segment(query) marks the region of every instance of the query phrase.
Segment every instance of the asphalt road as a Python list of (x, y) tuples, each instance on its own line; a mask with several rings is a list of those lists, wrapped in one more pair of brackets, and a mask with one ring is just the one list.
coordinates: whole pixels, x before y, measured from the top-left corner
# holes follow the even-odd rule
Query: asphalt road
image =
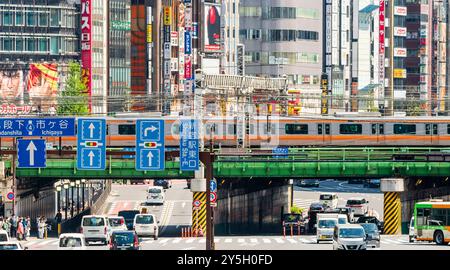
[(369, 201), (369, 209), (373, 211), (375, 215), (378, 214), (379, 220), (383, 220), (383, 193), (377, 188), (364, 188), (362, 184), (350, 184), (346, 181), (326, 180), (322, 180), (318, 188), (312, 187), (305, 188), (296, 186), (294, 186), (294, 205), (298, 206), (305, 209), (309, 209), (310, 204), (314, 202), (319, 202), (320, 193), (325, 192), (332, 192), (337, 193), (338, 197), (339, 197), (338, 206), (345, 206), (347, 199), (354, 197), (363, 197)]
[[(331, 242), (322, 242), (317, 245), (315, 236), (296, 236), (292, 237), (272, 236), (256, 236), (234, 237), (215, 237), (216, 250), (332, 250), (332, 246)], [(205, 238), (162, 237), (158, 240), (148, 239), (141, 240), (141, 250), (205, 250)], [(395, 236), (390, 236), (382, 235), (380, 250), (450, 250), (450, 246), (439, 246), (433, 243), (421, 242), (409, 243), (407, 235)], [(33, 239), (26, 242), (22, 242), (22, 245), (27, 247), (31, 250), (57, 250), (58, 239)], [(108, 246), (89, 246), (86, 250), (107, 250)]]

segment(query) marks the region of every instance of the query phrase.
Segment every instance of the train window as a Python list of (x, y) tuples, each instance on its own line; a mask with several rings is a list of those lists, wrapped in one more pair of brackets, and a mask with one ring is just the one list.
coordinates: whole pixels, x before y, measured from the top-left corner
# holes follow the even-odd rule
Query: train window
[(228, 127), (228, 134), (235, 135), (236, 135), (236, 124), (229, 124)]
[(416, 134), (416, 125), (414, 124), (394, 124), (394, 134)]
[(308, 125), (306, 124), (286, 124), (285, 129), (285, 133), (288, 134), (308, 134)]
[(136, 133), (135, 125), (119, 125), (118, 127), (119, 135), (135, 135)]
[(377, 132), (376, 133), (377, 129), (377, 124), (372, 124), (372, 134), (376, 134)]
[(323, 134), (323, 125), (322, 124), (318, 124), (318, 134), (321, 135)]
[(437, 135), (438, 133), (438, 125), (437, 124), (433, 124), (433, 135)]
[(384, 124), (379, 124), (379, 134), (384, 134)]
[(330, 135), (330, 124), (325, 124), (325, 133), (326, 135)]
[(450, 124), (448, 124), (447, 127), (447, 134), (450, 134)]
[(427, 124), (425, 125), (426, 135), (430, 135), (431, 131), (430, 133), (431, 128), (431, 124)]
[(340, 134), (362, 134), (362, 125), (360, 124), (340, 124)]

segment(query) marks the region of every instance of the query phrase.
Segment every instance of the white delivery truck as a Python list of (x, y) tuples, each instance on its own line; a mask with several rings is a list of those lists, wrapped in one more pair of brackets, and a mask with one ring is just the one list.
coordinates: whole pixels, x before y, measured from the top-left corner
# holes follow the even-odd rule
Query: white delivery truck
[(326, 214), (318, 213), (317, 216), (317, 243), (320, 243), (320, 241), (332, 241), (333, 239), (333, 235), (335, 226), (338, 225), (338, 214)]

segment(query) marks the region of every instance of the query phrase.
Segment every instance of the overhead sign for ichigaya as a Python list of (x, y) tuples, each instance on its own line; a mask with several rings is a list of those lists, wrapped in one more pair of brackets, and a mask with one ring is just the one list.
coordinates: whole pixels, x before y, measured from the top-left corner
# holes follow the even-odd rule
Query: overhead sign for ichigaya
[(75, 136), (75, 118), (0, 118), (0, 137), (26, 137), (30, 136), (41, 137), (52, 137)]

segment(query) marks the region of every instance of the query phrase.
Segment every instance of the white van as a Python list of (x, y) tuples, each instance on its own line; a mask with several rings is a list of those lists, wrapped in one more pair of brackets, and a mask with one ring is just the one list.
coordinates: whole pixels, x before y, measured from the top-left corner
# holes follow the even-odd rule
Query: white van
[(365, 200), (367, 199), (360, 197), (353, 197), (355, 198), (350, 198), (347, 200), (346, 207), (350, 208), (354, 214), (354, 218), (357, 219), (357, 217), (363, 216), (364, 215), (368, 212), (369, 208), (368, 203), (370, 202)]
[(83, 234), (73, 233), (69, 233), (65, 234), (61, 234), (59, 237), (59, 242), (58, 249), (61, 250), (85, 250), (86, 248), (86, 243), (85, 238)]
[(91, 215), (87, 216), (83, 216), (81, 224), (81, 232), (84, 236), (88, 246), (91, 242), (101, 242), (105, 245), (107, 245), (110, 239), (110, 228), (108, 218), (105, 216), (100, 216)]
[(325, 208), (335, 209), (337, 207), (338, 203), (338, 195), (335, 193), (321, 193), (320, 196), (320, 203), (322, 203), (323, 204)]
[(137, 214), (134, 219), (134, 224), (133, 226), (135, 231), (138, 236), (153, 236), (154, 240), (158, 240), (159, 230), (158, 226), (159, 220), (157, 223), (156, 218), (153, 214)]
[(366, 240), (366, 236), (364, 228), (360, 225), (356, 224), (347, 224), (343, 225), (337, 225), (334, 230), (333, 235), (333, 250), (367, 250)]
[(147, 195), (146, 203), (149, 204), (159, 204), (163, 205), (164, 204), (165, 196), (165, 191), (163, 187), (159, 186), (153, 186), (148, 188)]
[(335, 215), (331, 214), (317, 214), (317, 233), (316, 231), (317, 239), (317, 243), (320, 243), (320, 241), (333, 241), (333, 237), (334, 227), (339, 224), (338, 223), (338, 219)]

